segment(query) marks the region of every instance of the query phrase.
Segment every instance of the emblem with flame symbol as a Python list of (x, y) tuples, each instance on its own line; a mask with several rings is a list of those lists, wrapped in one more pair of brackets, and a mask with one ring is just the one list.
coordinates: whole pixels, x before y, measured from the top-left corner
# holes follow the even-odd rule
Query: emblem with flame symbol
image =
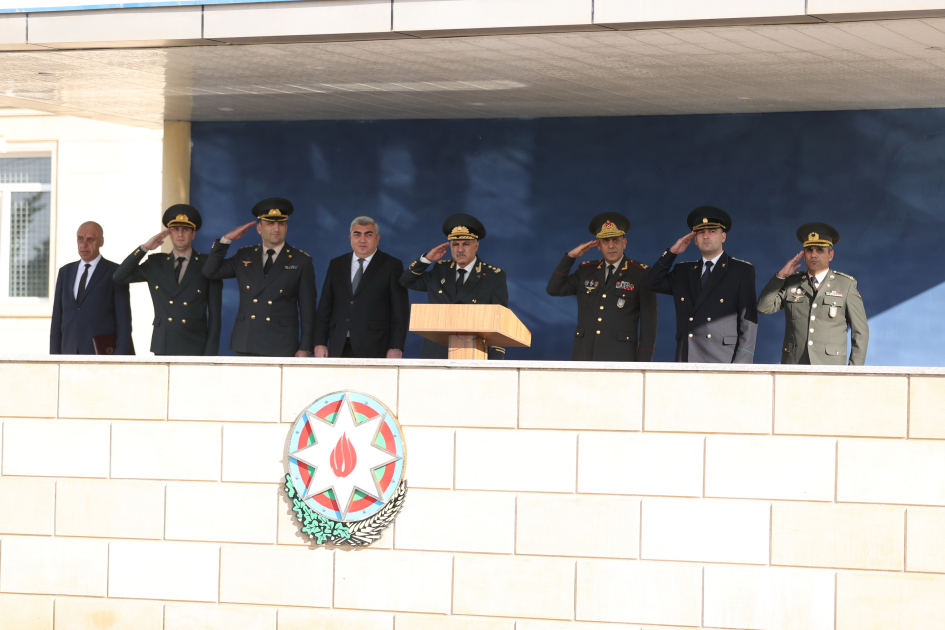
[(342, 391), (321, 397), (301, 412), (291, 430), (286, 458), (288, 470), (285, 480), (285, 488), (303, 532), (318, 544), (365, 546), (375, 542), (400, 511), (406, 495), (405, 464), (406, 449), (401, 428), (396, 418), (385, 405), (371, 396), (351, 391)]

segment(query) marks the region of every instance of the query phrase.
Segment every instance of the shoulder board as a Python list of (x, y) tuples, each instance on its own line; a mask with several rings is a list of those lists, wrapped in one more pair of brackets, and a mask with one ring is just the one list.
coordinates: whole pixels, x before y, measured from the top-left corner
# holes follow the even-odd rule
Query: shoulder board
[(440, 260), (436, 263), (439, 264), (447, 264), (452, 261), (448, 260)]
[(581, 264), (580, 267), (582, 267), (592, 265), (597, 265), (603, 262), (602, 260), (595, 260), (593, 261), (588, 261)]
[(631, 259), (627, 259), (628, 263), (636, 266), (644, 270), (648, 270), (650, 268), (649, 266), (645, 264)]
[(497, 268), (487, 264), (486, 266), (494, 271), (498, 273), (501, 272), (501, 269)]
[(308, 253), (304, 252), (304, 251), (297, 248), (292, 248), (293, 250), (298, 252), (308, 257), (311, 257)]
[(754, 266), (750, 262), (732, 257), (730, 255), (730, 259), (732, 260)]
[(855, 278), (847, 274), (837, 271), (833, 271), (834, 275), (839, 275), (855, 281)]

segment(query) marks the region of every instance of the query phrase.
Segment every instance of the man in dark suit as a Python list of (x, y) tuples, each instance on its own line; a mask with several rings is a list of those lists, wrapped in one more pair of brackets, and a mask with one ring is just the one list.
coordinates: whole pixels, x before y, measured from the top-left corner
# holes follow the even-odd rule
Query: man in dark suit
[[(627, 242), (625, 235), (631, 226), (630, 220), (617, 212), (605, 212), (595, 217), (588, 227), (596, 239), (581, 245), (566, 253), (552, 275), (547, 287), (548, 294), (554, 296), (577, 296), (578, 308), (578, 319), (571, 360), (595, 361), (651, 361), (655, 345), (657, 326), (657, 295), (644, 286), (650, 268), (644, 264), (627, 258), (624, 253)], [(582, 256), (593, 247), (597, 247), (603, 255), (603, 260), (583, 262), (575, 273), (570, 272), (574, 260)]]
[[(155, 313), (150, 351), (156, 355), (217, 356), (221, 329), (222, 280), (210, 281), (201, 273), (208, 257), (192, 249), (192, 242), (202, 223), (199, 211), (188, 204), (177, 204), (167, 209), (163, 217), (163, 223), (167, 228), (136, 249), (123, 261), (114, 274), (115, 283), (148, 282)], [(141, 263), (147, 252), (159, 248), (167, 236), (172, 237), (173, 253), (154, 253)]]
[[(724, 210), (711, 206), (701, 206), (690, 213), (686, 221), (691, 231), (664, 253), (650, 271), (646, 284), (653, 291), (673, 296), (677, 322), (677, 344), (675, 361), (680, 362), (707, 363), (752, 363), (757, 333), (757, 317), (754, 267), (749, 263), (730, 257), (722, 248), (733, 221)], [(698, 261), (673, 264), (676, 256), (684, 251), (693, 239), (703, 256)]]
[[(258, 219), (233, 230), (213, 243), (208, 259), (203, 268), (203, 274), (212, 281), (237, 277), (240, 302), (231, 338), (230, 348), (242, 356), (308, 357), (314, 348), (314, 327), (317, 299), (313, 262), (309, 255), (285, 242), (288, 218), (294, 210), (292, 202), (281, 198), (269, 198), (257, 203), (251, 211)], [(229, 243), (241, 238), (254, 224), (262, 239), (262, 245), (241, 247), (234, 256), (226, 259)]]
[(380, 228), (371, 217), (362, 216), (352, 220), (349, 236), (353, 252), (333, 259), (329, 265), (316, 317), (314, 356), (318, 358), (329, 357), (378, 358), (401, 359), (408, 329), (409, 303), (407, 291), (399, 282), (404, 269), (401, 261), (379, 250)]
[(96, 344), (100, 353), (125, 355), (134, 354), (131, 337), (132, 321), (128, 286), (116, 284), (112, 279), (118, 264), (101, 257), (100, 250), (104, 243), (102, 226), (94, 222), (84, 222), (77, 231), (77, 241), (80, 260), (63, 266), (59, 271), (56, 285), (50, 336), (50, 354), (96, 354)]
[[(508, 292), (505, 272), (484, 263), (477, 256), (480, 240), (486, 237), (486, 229), (476, 218), (466, 214), (454, 214), (446, 219), (442, 228), (449, 241), (436, 247), (412, 262), (401, 277), (401, 284), (409, 289), (427, 292), (429, 304), (497, 304), (508, 307)], [(448, 359), (448, 348), (425, 338), (421, 350), (421, 358)], [(505, 348), (491, 346), (488, 350), (488, 359), (504, 359)], [(448, 248), (451, 252), (453, 260), (441, 260)]]

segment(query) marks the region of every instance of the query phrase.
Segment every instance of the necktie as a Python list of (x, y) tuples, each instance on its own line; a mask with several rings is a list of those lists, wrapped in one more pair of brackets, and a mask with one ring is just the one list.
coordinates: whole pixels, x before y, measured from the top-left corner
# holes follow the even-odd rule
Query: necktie
[(711, 272), (713, 264), (711, 261), (707, 261), (704, 266), (704, 271), (702, 275), (701, 282), (701, 286), (704, 287)]
[(177, 258), (177, 263), (175, 269), (175, 277), (178, 284), (179, 284), (181, 275), (182, 264), (186, 259), (182, 256)]
[(77, 292), (76, 301), (80, 303), (85, 292), (88, 275), (91, 264), (89, 263), (85, 263), (85, 268), (82, 275), (80, 279), (79, 286)]
[(613, 265), (608, 265), (606, 269), (607, 269), (607, 272), (605, 276), (605, 286), (609, 280), (612, 276), (613, 275), (615, 266)]
[(272, 249), (267, 249), (267, 259), (264, 265), (264, 275), (267, 276), (273, 265), (273, 256), (276, 252)]
[(816, 295), (817, 290), (818, 292), (819, 284), (818, 279), (814, 276), (810, 276), (810, 282), (813, 290)]
[(458, 275), (456, 281), (455, 287), (455, 291), (458, 295), (463, 285), (464, 279), (465, 273), (466, 275), (466, 270), (460, 268), (458, 271)]
[(364, 259), (358, 258), (358, 264), (359, 266), (352, 281), (352, 295), (356, 292), (360, 282), (363, 276), (363, 267)]

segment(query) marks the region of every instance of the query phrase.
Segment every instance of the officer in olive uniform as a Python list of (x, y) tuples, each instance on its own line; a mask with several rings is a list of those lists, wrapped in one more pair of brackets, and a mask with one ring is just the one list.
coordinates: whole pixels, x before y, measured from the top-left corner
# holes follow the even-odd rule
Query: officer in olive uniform
[[(578, 319), (571, 359), (589, 361), (651, 361), (655, 344), (657, 327), (657, 295), (644, 286), (649, 270), (647, 265), (627, 258), (624, 253), (627, 241), (625, 235), (632, 223), (620, 213), (606, 212), (597, 216), (590, 222), (589, 229), (596, 239), (579, 246), (564, 255), (548, 283), (547, 292), (553, 296), (578, 296)], [(594, 247), (598, 247), (605, 259), (583, 262), (575, 273), (570, 273), (573, 261)]]
[[(204, 267), (204, 275), (212, 279), (237, 278), (240, 302), (232, 334), (230, 348), (240, 355), (257, 356), (308, 357), (314, 349), (314, 326), (317, 300), (315, 276), (312, 259), (309, 255), (285, 242), (288, 218), (295, 208), (287, 199), (271, 198), (258, 202), (251, 211), (257, 220), (237, 228), (213, 243), (209, 259)], [(243, 236), (254, 224), (262, 239), (262, 245), (241, 247), (233, 257), (226, 258), (229, 243)]]
[[(155, 313), (150, 351), (157, 355), (214, 356), (218, 354), (221, 325), (222, 295), (222, 281), (208, 279), (201, 273), (209, 257), (194, 250), (192, 244), (196, 231), (200, 229), (202, 221), (199, 211), (188, 204), (177, 204), (167, 209), (161, 221), (167, 228), (139, 247), (124, 260), (114, 273), (113, 280), (120, 284), (148, 282)], [(167, 236), (171, 237), (173, 249), (171, 253), (154, 253), (141, 263), (147, 252), (159, 248)]]
[[(758, 313), (772, 314), (784, 308), (786, 325), (781, 364), (845, 365), (865, 365), (869, 333), (866, 314), (855, 278), (829, 268), (834, 256), (834, 246), (839, 240), (839, 232), (825, 223), (808, 223), (800, 227), (796, 234), (804, 249), (787, 263), (765, 286), (758, 301)], [(798, 272), (802, 256), (808, 269), (804, 273)], [(850, 332), (851, 351), (847, 359), (847, 346), (848, 328)]]
[[(477, 255), (480, 240), (486, 237), (486, 230), (479, 220), (467, 214), (454, 214), (446, 219), (442, 228), (449, 241), (434, 248), (410, 264), (401, 277), (400, 284), (409, 289), (427, 292), (429, 304), (498, 304), (508, 307), (508, 294), (506, 273), (481, 261)], [(420, 358), (448, 359), (448, 348), (424, 338)], [(488, 350), (488, 359), (504, 359), (505, 348), (491, 346)], [(441, 260), (448, 247), (454, 260)]]
[[(701, 206), (688, 214), (687, 223), (691, 231), (666, 250), (651, 270), (646, 283), (651, 290), (673, 296), (677, 322), (676, 362), (701, 363), (753, 363), (757, 329), (757, 317), (754, 268), (750, 263), (730, 257), (722, 248), (732, 224), (731, 217), (722, 209), (711, 206)], [(701, 260), (674, 264), (675, 257), (684, 251), (693, 239), (702, 254)]]

